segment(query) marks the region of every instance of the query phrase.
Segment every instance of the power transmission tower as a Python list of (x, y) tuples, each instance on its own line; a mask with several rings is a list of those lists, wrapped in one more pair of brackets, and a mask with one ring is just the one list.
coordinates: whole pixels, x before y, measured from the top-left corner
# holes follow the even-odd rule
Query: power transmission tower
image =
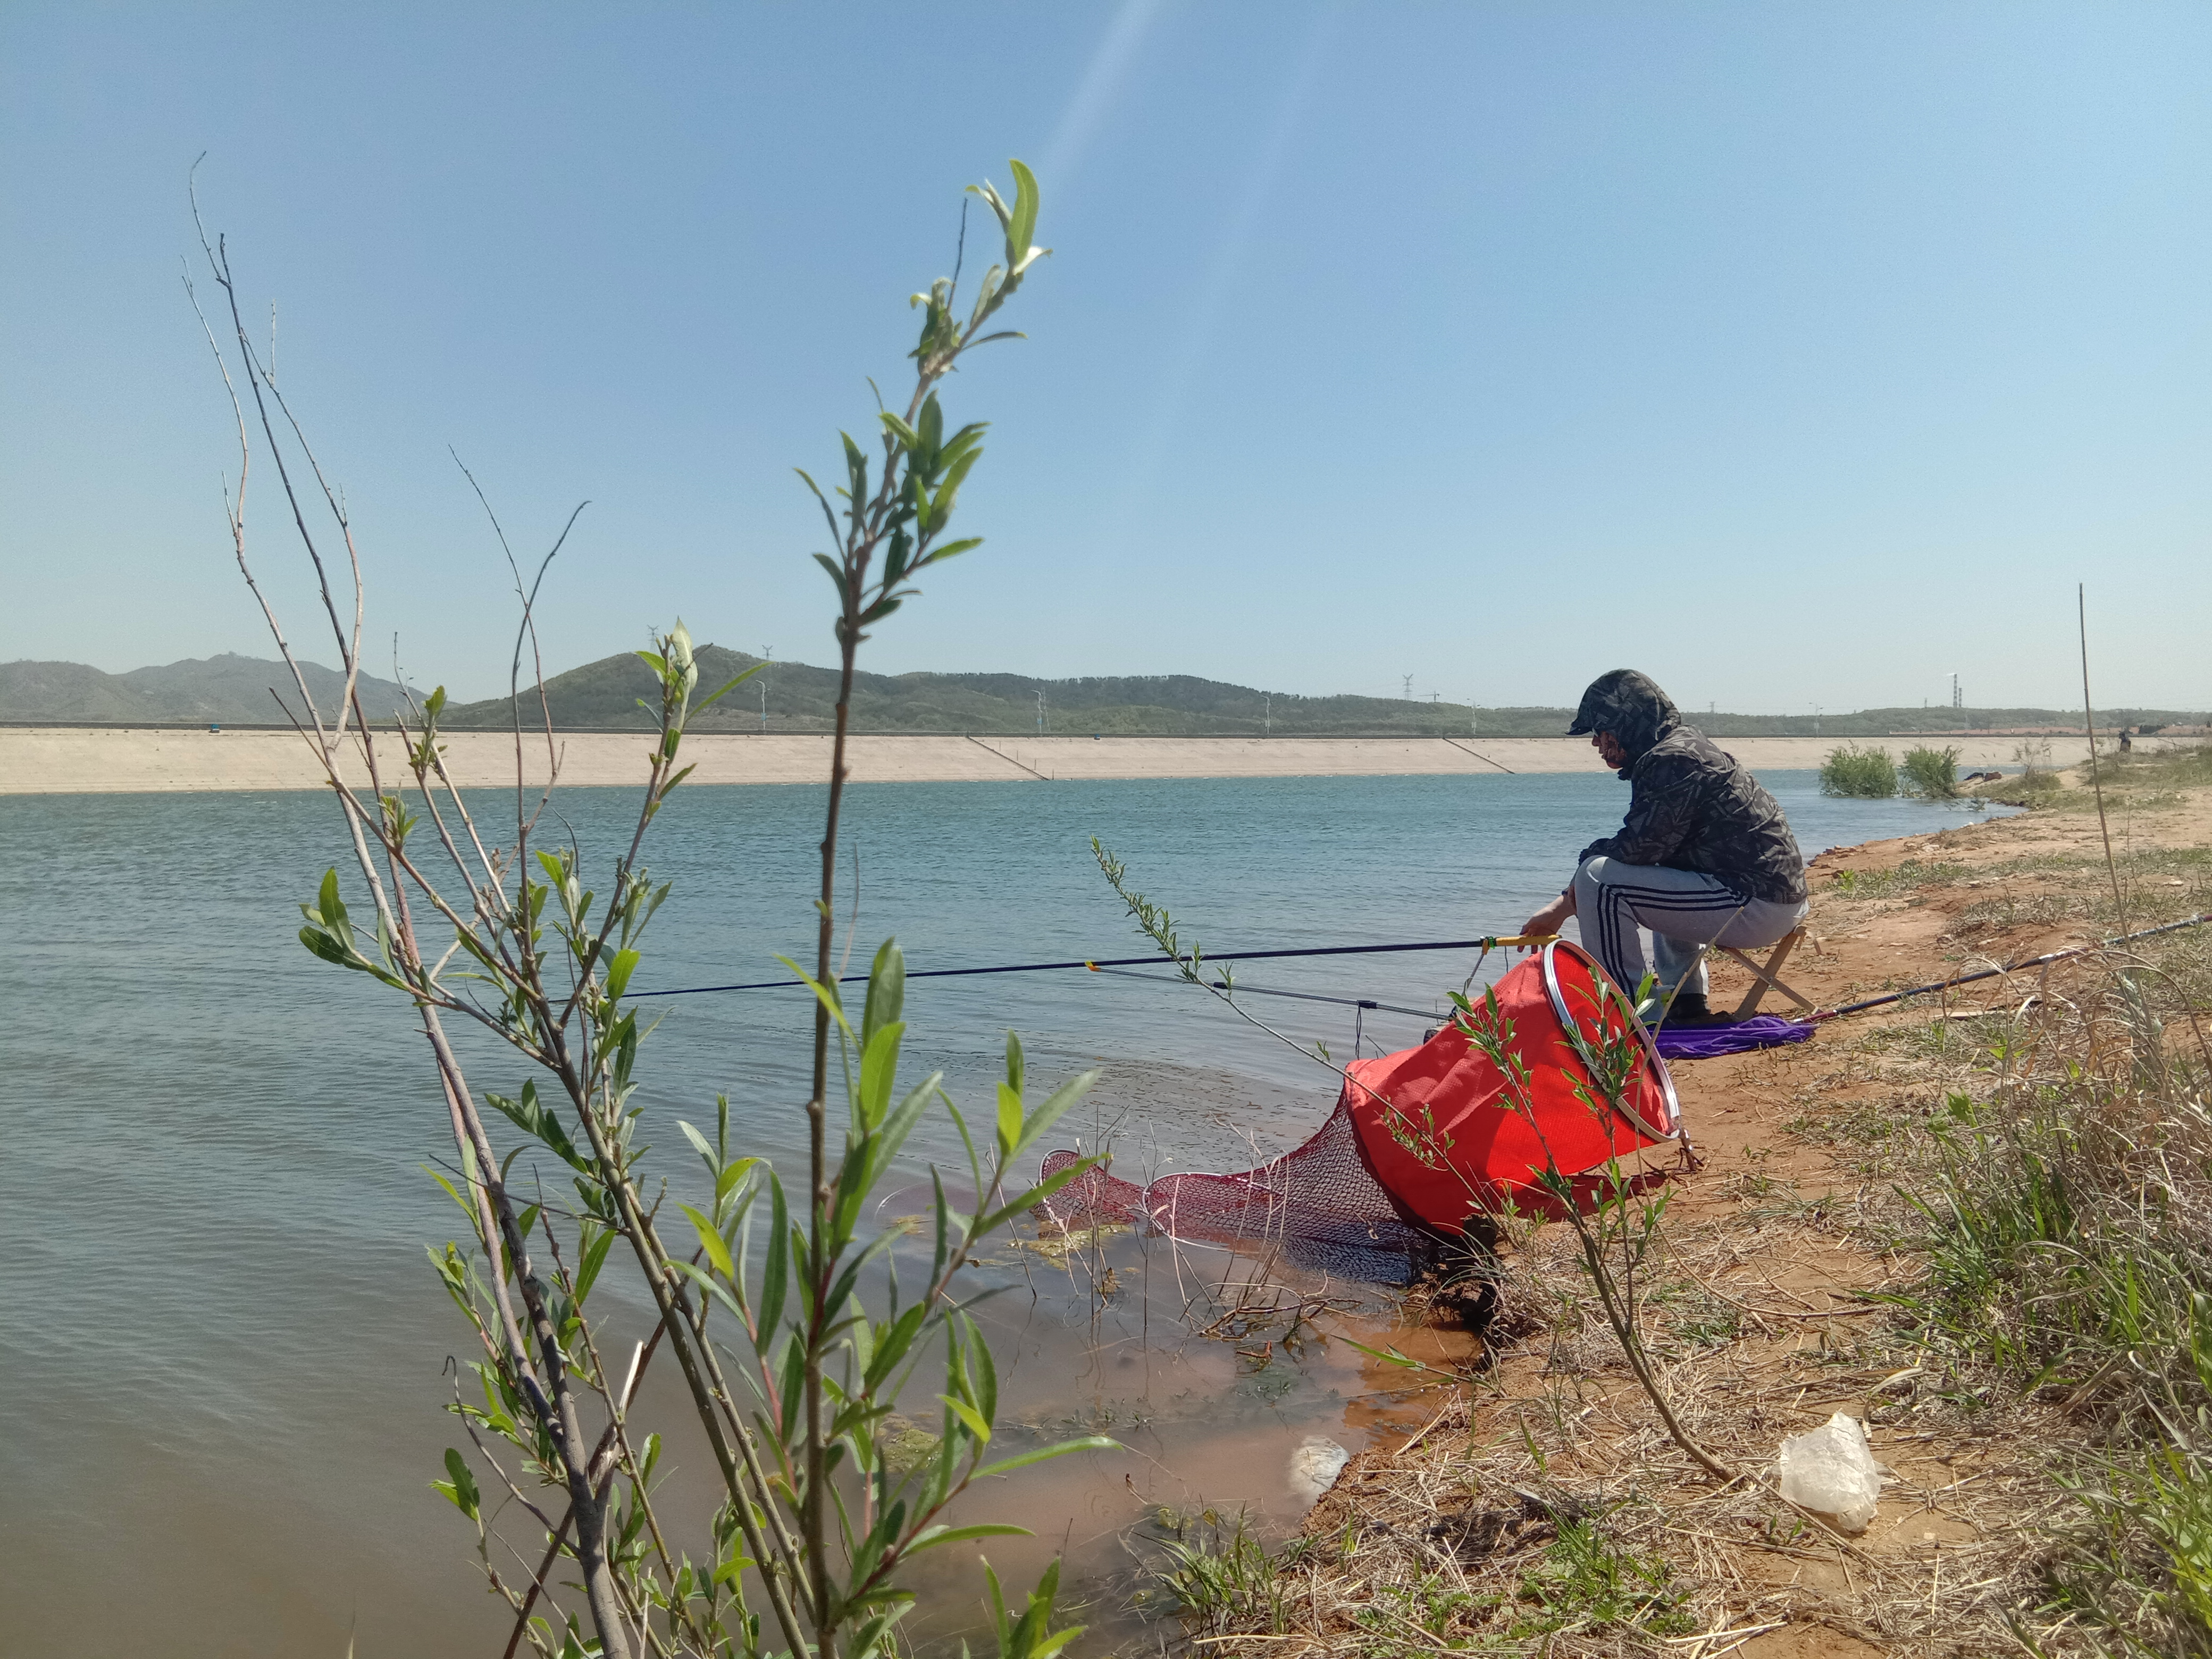
[(1271, 735), (1272, 724), (1271, 709), (1271, 694), (1263, 694), (1263, 735)]
[(1047, 724), (1045, 692), (1040, 688), (1036, 693), (1036, 711), (1037, 730), (1040, 736), (1045, 733)]
[(1407, 674), (1402, 677), (1403, 685), (1403, 692), (1402, 700), (1411, 701), (1411, 681), (1413, 677), (1410, 674)]
[[(764, 672), (759, 678), (758, 686), (761, 729), (764, 734), (768, 729), (768, 715), (766, 705), (766, 679)], [(763, 646), (763, 662), (772, 660), (772, 646)]]

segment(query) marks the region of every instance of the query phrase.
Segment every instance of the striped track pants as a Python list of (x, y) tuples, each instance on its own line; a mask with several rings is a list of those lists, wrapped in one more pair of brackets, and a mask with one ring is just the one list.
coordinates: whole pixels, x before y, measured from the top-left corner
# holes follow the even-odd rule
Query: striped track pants
[(1777, 943), (1799, 924), (1809, 908), (1805, 901), (1787, 902), (1737, 897), (1711, 875), (1664, 867), (1634, 866), (1600, 855), (1582, 864), (1572, 886), (1582, 942), (1621, 988), (1633, 994), (1647, 970), (1639, 927), (1652, 932), (1652, 966), (1663, 993), (1706, 992), (1705, 945), (1727, 945), (1743, 950)]

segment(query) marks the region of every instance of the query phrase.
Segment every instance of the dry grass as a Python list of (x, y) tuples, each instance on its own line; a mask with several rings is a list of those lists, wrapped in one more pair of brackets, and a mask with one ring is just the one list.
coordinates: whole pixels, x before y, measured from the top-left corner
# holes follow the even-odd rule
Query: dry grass
[[(1551, 1229), (1519, 1252), (1504, 1303), (1537, 1331), (1473, 1397), (1458, 1399), (1403, 1449), (1357, 1461), (1297, 1540), (1246, 1568), (1255, 1598), (1205, 1597), (1214, 1583), (1186, 1582), (1190, 1631), (1210, 1650), (1373, 1656), (1459, 1652), (1580, 1655), (1719, 1654), (1759, 1629), (1826, 1629), (1897, 1652), (1978, 1656), (2011, 1644), (2007, 1619), (2034, 1594), (2038, 1567), (2022, 1547), (2022, 1516), (2058, 1504), (2040, 1461), (1923, 1370), (1892, 1306), (1827, 1289), (1886, 1273), (1856, 1240), (1870, 1219), (1845, 1200), (1811, 1200), (1753, 1177), (1727, 1218), (1673, 1227), (1644, 1320), (1678, 1414), (1706, 1447), (1747, 1472), (1766, 1468), (1780, 1439), (1839, 1409), (1866, 1418), (1896, 1479), (1884, 1493), (1882, 1516), (1863, 1545), (1838, 1540), (1744, 1480), (1724, 1486), (1705, 1475), (1662, 1431), (1607, 1330), (1575, 1288), (1573, 1256)], [(1230, 1549), (1258, 1547), (1239, 1533)]]

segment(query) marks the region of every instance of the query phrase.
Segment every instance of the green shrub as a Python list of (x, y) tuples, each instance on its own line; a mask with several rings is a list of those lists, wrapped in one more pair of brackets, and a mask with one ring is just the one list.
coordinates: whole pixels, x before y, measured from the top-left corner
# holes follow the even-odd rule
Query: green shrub
[(1899, 767), (1904, 789), (1907, 793), (1929, 799), (1953, 799), (1958, 795), (1957, 763), (1960, 750), (1955, 746), (1939, 750), (1923, 746), (1908, 750)]
[(1898, 793), (1897, 768), (1886, 750), (1860, 748), (1847, 743), (1832, 750), (1820, 768), (1820, 789), (1824, 794), (1835, 797), (1889, 798)]

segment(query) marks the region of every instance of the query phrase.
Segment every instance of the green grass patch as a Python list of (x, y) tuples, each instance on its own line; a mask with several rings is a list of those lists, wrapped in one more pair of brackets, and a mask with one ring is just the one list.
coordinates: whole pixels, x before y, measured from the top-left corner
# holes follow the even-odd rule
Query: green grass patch
[(1923, 887), (1952, 885), (1967, 879), (1972, 872), (1963, 863), (1938, 860), (1908, 860), (1890, 869), (1882, 871), (1839, 870), (1832, 876), (1836, 892), (1850, 899), (1876, 899), (1902, 896)]
[(2014, 757), (2025, 768), (2019, 775), (1974, 790), (1979, 798), (1994, 803), (2061, 811), (2095, 811), (2097, 787), (2102, 789), (2106, 812), (2158, 810), (2182, 803), (2184, 790), (2212, 786), (2212, 744), (2193, 743), (2186, 746), (2120, 753), (2100, 740), (2099, 758), (2094, 770), (2086, 760), (2071, 769), (2081, 787), (2067, 789), (2060, 775), (2048, 767), (2048, 744), (2023, 745)]
[[(2108, 740), (2100, 739), (2096, 776), (2108, 790), (2116, 784), (2127, 787), (2171, 790), (2212, 785), (2212, 744), (2199, 742), (2179, 747), (2119, 752)], [(2076, 769), (2087, 783), (2090, 767), (2085, 763)]]
[(1517, 1596), (1525, 1610), (1510, 1634), (1523, 1640), (1568, 1630), (1629, 1629), (1660, 1638), (1685, 1634), (1696, 1626), (1679, 1607), (1680, 1595), (1665, 1560), (1639, 1554), (1607, 1536), (1596, 1523), (1587, 1520), (1562, 1523), (1540, 1565), (1523, 1578)]
[[(2100, 852), (2083, 854), (2038, 854), (1980, 869), (1976, 878), (1996, 890), (1962, 909), (1955, 930), (1964, 938), (1994, 930), (2078, 920), (2087, 929), (2110, 934), (2122, 931), (2122, 918), (2113, 902), (2109, 873)], [(2127, 905), (2124, 921), (2128, 930), (2154, 927), (2212, 909), (2212, 848), (2140, 848), (2118, 853), (2117, 860)], [(2021, 893), (2012, 889), (2021, 878), (2043, 878), (2058, 890)]]
[(1992, 784), (1977, 786), (1975, 793), (1978, 798), (1991, 804), (2027, 808), (2047, 808), (2056, 805), (2066, 795), (2061, 778), (2048, 771), (2033, 768), (2021, 774)]
[[(1372, 1600), (1352, 1614), (1352, 1623), (1361, 1632), (1358, 1650), (1363, 1659), (1424, 1659), (1446, 1646), (1444, 1639), (1470, 1614), (1485, 1614), (1496, 1605), (1496, 1598), (1485, 1597), (1453, 1587), (1433, 1577), (1425, 1577), (1413, 1584), (1385, 1583), (1376, 1586)], [(1478, 1653), (1494, 1650), (1486, 1641), (1480, 1646), (1463, 1650)]]
[(2081, 897), (2072, 894), (2044, 892), (2021, 895), (2005, 893), (1974, 902), (1960, 912), (1953, 930), (1962, 938), (2024, 927), (2045, 926), (2084, 915), (2087, 908)]
[(2201, 1022), (2203, 943), (2184, 934), (2154, 962), (2116, 971), (2024, 1021), (1977, 1021), (1975, 1043), (1996, 1075), (1951, 1094), (1928, 1121), (1899, 1189), (1917, 1220), (1904, 1240), (1926, 1263), (1923, 1285), (1905, 1301), (1923, 1346), (1996, 1413), (2027, 1396), (2064, 1402), (2070, 1424), (2054, 1449), (2077, 1503), (2074, 1521), (2058, 1530), (2048, 1578), (2052, 1604), (2104, 1633), (2118, 1651), (2212, 1656), (2212, 1077), (2193, 1042), (2171, 1042), (2167, 1027)]
[(2148, 1454), (2111, 1460), (2096, 1477), (2075, 1486), (2086, 1517), (2069, 1534), (2054, 1575), (2054, 1606), (2133, 1638), (2127, 1651), (2189, 1659), (2212, 1659), (2212, 1471), (2200, 1452), (2169, 1444)]
[(1193, 1634), (1237, 1632), (1283, 1633), (1287, 1625), (1289, 1602), (1285, 1589), (1286, 1571), (1308, 1548), (1310, 1540), (1296, 1538), (1273, 1552), (1252, 1534), (1243, 1513), (1227, 1522), (1212, 1510), (1190, 1518), (1164, 1509), (1156, 1516), (1163, 1531), (1157, 1538), (1167, 1558), (1152, 1573)]
[[(1741, 1332), (1742, 1315), (1738, 1308), (1714, 1297), (1693, 1280), (1687, 1279), (1661, 1283), (1650, 1295), (1649, 1304), (1658, 1316), (1659, 1328), (1668, 1340), (1695, 1350), (1719, 1346), (1735, 1340)], [(1776, 1190), (1769, 1182), (1768, 1193)]]

